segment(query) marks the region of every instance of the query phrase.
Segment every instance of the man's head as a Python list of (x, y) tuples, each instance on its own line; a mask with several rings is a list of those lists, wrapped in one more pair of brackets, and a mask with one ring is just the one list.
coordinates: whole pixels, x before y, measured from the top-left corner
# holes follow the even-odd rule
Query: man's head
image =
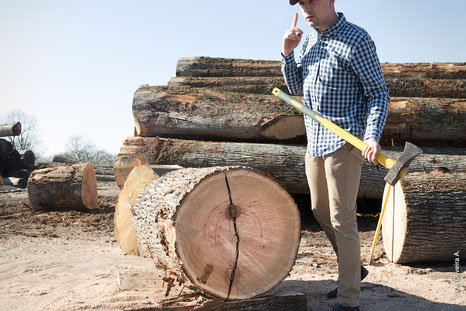
[(334, 6), (335, 0), (290, 0), (291, 5), (299, 4), (303, 13), (304, 17), (310, 26), (316, 28), (320, 31), (322, 31), (333, 24), (339, 19), (335, 11)]

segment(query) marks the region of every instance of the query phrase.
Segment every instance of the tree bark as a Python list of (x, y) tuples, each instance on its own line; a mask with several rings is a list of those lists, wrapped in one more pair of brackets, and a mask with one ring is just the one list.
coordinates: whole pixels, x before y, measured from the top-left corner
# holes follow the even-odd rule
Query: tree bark
[(0, 125), (0, 137), (9, 136), (17, 136), (21, 134), (21, 124), (22, 123), (18, 122), (13, 124), (8, 124)]
[[(159, 136), (189, 139), (293, 143), (306, 143), (305, 128), (302, 116), (298, 111), (273, 95), (243, 94), (207, 89), (196, 89), (191, 87), (143, 86), (135, 92), (133, 103), (133, 115), (135, 120), (137, 136)], [(439, 146), (466, 147), (466, 100), (437, 98), (402, 98), (394, 97), (389, 104), (389, 112), (381, 143), (388, 145), (401, 145), (408, 141), (418, 145)]]
[(134, 228), (133, 216), (131, 210), (140, 192), (149, 184), (154, 180), (158, 179), (159, 177), (151, 167), (147, 165), (141, 165), (135, 167), (129, 174), (119, 195), (115, 210), (114, 219), (114, 223), (115, 237), (122, 250), (127, 254), (139, 254), (137, 240)]
[[(233, 59), (205, 57), (188, 57), (186, 58), (180, 58), (177, 63), (176, 76), (197, 77), (240, 77), (245, 76), (252, 77), (257, 76), (278, 77), (282, 77), (281, 66), (281, 61), (252, 60), (250, 59)], [(385, 63), (381, 64), (384, 74), (391, 74), (395, 76), (404, 77), (432, 78), (437, 79), (466, 79), (466, 62), (460, 62), (458, 63)]]
[[(411, 75), (407, 74), (403, 75), (398, 73), (386, 72), (384, 76), (389, 92), (392, 97), (422, 97), (445, 98), (466, 98), (466, 79), (437, 79), (423, 77), (426, 75)], [(217, 91), (247, 93), (269, 95), (275, 87), (287, 91), (287, 87), (282, 77), (182, 77), (174, 77), (169, 80), (168, 85), (180, 87), (185, 86), (200, 88), (206, 88)]]
[(192, 138), (201, 139), (205, 138), (214, 139), (270, 141), (270, 140), (291, 141), (304, 140), (305, 131), (302, 117), (298, 111), (271, 94), (267, 95), (245, 94), (245, 95), (217, 90), (171, 87), (141, 87), (135, 94), (133, 102), (133, 112), (138, 136), (156, 136)]
[(180, 281), (189, 279), (195, 286), (212, 295), (224, 299), (240, 299), (249, 298), (268, 291), (284, 279), (291, 270), (296, 258), (300, 237), (300, 219), (298, 209), (289, 194), (272, 179), (254, 170), (244, 168), (213, 167), (199, 169), (187, 168), (168, 173), (153, 182), (141, 192), (132, 209), (134, 217), (135, 230), (140, 249), (148, 249), (155, 260), (167, 274)]
[(33, 207), (38, 210), (47, 209), (75, 209), (84, 210), (97, 208), (98, 203), (97, 184), (93, 165), (89, 162), (51, 168), (47, 168), (33, 171), (28, 180), (28, 193), (30, 202)]
[[(306, 146), (300, 146), (269, 144), (213, 142), (150, 137), (128, 137), (124, 141), (117, 159), (124, 158), (126, 163), (141, 162), (153, 164), (179, 165), (185, 167), (233, 166), (237, 165), (251, 167), (272, 176), (290, 193), (303, 194), (309, 193), (304, 166), (304, 157), (306, 150)], [(421, 172), (439, 167), (446, 167), (452, 171), (461, 172), (466, 172), (466, 150), (458, 148), (436, 148), (422, 147), (425, 153), (417, 157), (409, 167), (412, 172)], [(366, 161), (363, 166), (359, 192), (358, 197), (381, 199), (385, 183), (384, 178), (388, 171), (383, 168), (378, 170)], [(383, 152), (388, 156), (396, 160), (401, 154), (402, 148), (398, 147), (388, 148), (384, 147)], [(130, 171), (133, 166), (124, 168)]]
[[(389, 259), (395, 263), (406, 263), (432, 261), (445, 261), (454, 262), (455, 258), (466, 259), (466, 233), (465, 229), (466, 217), (466, 173), (456, 173), (432, 174), (411, 174), (400, 180), (391, 190), (382, 224), (382, 231), (385, 251)], [(458, 257), (454, 254), (459, 252)]]
[[(391, 96), (408, 97), (445, 97), (466, 98), (466, 63), (398, 63), (390, 64), (384, 63), (382, 69)], [(260, 80), (265, 77), (266, 84), (271, 82), (267, 80), (272, 77), (281, 78), (281, 61), (271, 61), (198, 57), (180, 58), (177, 64), (176, 79), (170, 84), (193, 84), (199, 87), (202, 80), (190, 79), (183, 79), (182, 77), (225, 78), (238, 77), (260, 77), (257, 83), (251, 84), (247, 87), (243, 88), (237, 84), (231, 83), (236, 79), (226, 79), (230, 82), (217, 82), (221, 84), (226, 83), (227, 87), (241, 91), (248, 89), (252, 91), (258, 91), (262, 88), (253, 88), (253, 84), (260, 84)], [(203, 80), (213, 86), (214, 79)], [(277, 81), (277, 86), (284, 83)], [(247, 79), (251, 82), (255, 79)], [(240, 79), (236, 81), (246, 81)]]
[(55, 155), (53, 158), (52, 162), (66, 163), (68, 164), (77, 163), (77, 161), (66, 157), (61, 155)]

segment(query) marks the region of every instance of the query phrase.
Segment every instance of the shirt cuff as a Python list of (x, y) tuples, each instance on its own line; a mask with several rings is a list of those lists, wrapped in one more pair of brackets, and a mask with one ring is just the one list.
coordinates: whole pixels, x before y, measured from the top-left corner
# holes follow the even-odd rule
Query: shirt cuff
[(281, 55), (282, 60), (284, 63), (288, 63), (289, 61), (294, 60), (294, 51), (291, 52), (291, 53), (285, 56), (282, 52)]
[(364, 136), (364, 140), (366, 139), (373, 138), (380, 142), (381, 136), (382, 136), (380, 132), (376, 129), (375, 128), (371, 129), (367, 129), (365, 134)]

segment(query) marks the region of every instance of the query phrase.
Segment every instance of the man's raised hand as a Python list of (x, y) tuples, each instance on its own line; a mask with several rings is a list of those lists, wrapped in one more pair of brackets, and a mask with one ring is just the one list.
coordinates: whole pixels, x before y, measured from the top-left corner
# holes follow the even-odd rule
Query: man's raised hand
[(283, 51), (282, 51), (285, 56), (290, 54), (299, 44), (300, 43), (303, 32), (302, 30), (296, 27), (298, 18), (298, 13), (296, 13), (292, 26), (285, 34), (283, 38)]

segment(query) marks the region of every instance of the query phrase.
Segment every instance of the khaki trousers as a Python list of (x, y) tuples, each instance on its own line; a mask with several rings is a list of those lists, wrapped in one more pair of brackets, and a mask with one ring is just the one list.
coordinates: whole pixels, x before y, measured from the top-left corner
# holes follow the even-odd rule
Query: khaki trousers
[(307, 152), (305, 160), (306, 174), (310, 189), (313, 214), (329, 239), (338, 258), (339, 281), (337, 301), (341, 304), (351, 307), (359, 306), (360, 294), (360, 279), (361, 275), (360, 244), (356, 218), (356, 201), (360, 180), (362, 165), (364, 161), (361, 151), (349, 144), (346, 144), (335, 152), (321, 157), (311, 157)]

